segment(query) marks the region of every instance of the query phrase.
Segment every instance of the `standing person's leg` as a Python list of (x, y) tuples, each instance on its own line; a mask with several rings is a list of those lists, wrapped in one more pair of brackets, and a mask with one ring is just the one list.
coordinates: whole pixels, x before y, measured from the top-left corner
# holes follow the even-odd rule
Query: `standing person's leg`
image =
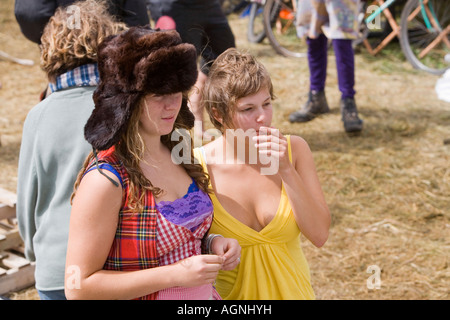
[[(200, 57), (203, 49), (203, 39), (205, 35), (205, 32), (202, 20), (203, 15), (207, 14), (197, 7), (193, 7), (179, 1), (169, 0), (160, 4), (161, 9), (158, 12), (163, 16), (169, 16), (174, 20), (177, 32), (179, 33), (183, 41), (194, 45), (197, 51), (197, 55)], [(189, 98), (189, 107), (195, 118), (194, 134), (196, 134), (195, 138), (202, 138), (202, 133), (203, 111), (198, 106), (199, 97), (200, 91), (206, 79), (206, 75), (202, 72), (200, 70), (197, 81), (193, 88)]]
[(333, 39), (332, 42), (335, 54), (336, 59), (338, 82), (339, 89), (341, 93), (341, 99), (354, 98), (355, 92), (354, 88), (355, 82), (354, 52), (352, 45), (352, 40), (342, 39)]
[(328, 39), (324, 34), (320, 34), (318, 38), (312, 39), (308, 37), (306, 41), (308, 46), (307, 56), (308, 60), (308, 64), (310, 73), (310, 91), (317, 91), (315, 92), (323, 91), (325, 87), (327, 66), (327, 61)]
[(147, 8), (150, 12), (150, 17), (152, 21), (153, 19), (153, 25), (155, 25), (160, 17), (163, 15), (162, 12), (161, 0), (146, 0)]
[(354, 88), (355, 82), (354, 53), (352, 45), (352, 40), (344, 39), (333, 39), (333, 47), (335, 52), (337, 69), (338, 81), (339, 89), (341, 93), (341, 99), (340, 106), (345, 132), (358, 132), (362, 130), (363, 122), (358, 116), (356, 104), (354, 98), (355, 92)]
[(310, 88), (308, 100), (302, 108), (289, 116), (289, 120), (292, 122), (306, 122), (311, 120), (321, 114), (328, 113), (329, 109), (326, 98), (324, 88), (325, 88), (327, 65), (327, 61), (328, 39), (324, 34), (320, 34), (318, 38), (315, 39), (307, 38), (308, 51), (307, 55), (308, 59), (308, 64), (310, 72)]
[(212, 2), (205, 6), (205, 11), (200, 14), (197, 18), (197, 20), (202, 27), (203, 32), (201, 42), (202, 40), (201, 48), (199, 55), (201, 56), (199, 77), (194, 90), (190, 97), (190, 106), (191, 110), (194, 114), (196, 120), (195, 131), (198, 138), (201, 133), (201, 138), (204, 135), (203, 130), (204, 111), (199, 102), (200, 97), (199, 94), (208, 76), (210, 67), (217, 57), (229, 48), (235, 47), (235, 38), (227, 18), (224, 14), (220, 6)]

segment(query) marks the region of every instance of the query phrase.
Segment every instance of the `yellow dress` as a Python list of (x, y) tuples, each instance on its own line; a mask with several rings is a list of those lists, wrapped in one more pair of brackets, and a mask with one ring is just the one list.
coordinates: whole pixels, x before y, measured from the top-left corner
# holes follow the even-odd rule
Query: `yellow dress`
[[(223, 208), (215, 194), (210, 194), (214, 209), (214, 217), (210, 232), (238, 240), (242, 248), (240, 264), (234, 270), (228, 271), (220, 271), (216, 281), (216, 289), (224, 300), (273, 300), (316, 299), (310, 281), (310, 273), (308, 264), (300, 244), (300, 231), (294, 218), (292, 210), (283, 184), (282, 183), (281, 198), (277, 212), (272, 221), (259, 232), (238, 221)], [(207, 173), (207, 168), (204, 161), (204, 154), (202, 148), (196, 148), (193, 153), (199, 161)], [(290, 138), (288, 135), (289, 155), (292, 162)]]

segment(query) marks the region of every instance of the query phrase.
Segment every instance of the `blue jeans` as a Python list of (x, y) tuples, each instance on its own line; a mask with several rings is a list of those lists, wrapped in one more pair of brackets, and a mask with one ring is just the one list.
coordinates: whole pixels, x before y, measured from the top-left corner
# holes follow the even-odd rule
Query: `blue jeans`
[(61, 290), (53, 290), (45, 291), (37, 290), (40, 298), (42, 300), (67, 300), (65, 296), (64, 290), (63, 289)]

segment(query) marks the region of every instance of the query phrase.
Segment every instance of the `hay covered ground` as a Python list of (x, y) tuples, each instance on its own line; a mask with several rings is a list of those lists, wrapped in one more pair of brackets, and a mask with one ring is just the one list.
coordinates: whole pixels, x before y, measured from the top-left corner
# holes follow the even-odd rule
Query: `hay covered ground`
[[(296, 134), (307, 140), (313, 152), (318, 172), (332, 216), (330, 238), (323, 248), (317, 249), (304, 239), (304, 249), (310, 265), (313, 285), (318, 299), (450, 299), (450, 146), (442, 142), (450, 137), (450, 104), (437, 99), (434, 87), (438, 77), (414, 70), (404, 59), (397, 44), (390, 46), (378, 56), (372, 57), (362, 48), (356, 56), (356, 98), (360, 113), (365, 122), (364, 130), (360, 136), (350, 137), (344, 133), (338, 109), (339, 98), (334, 57), (331, 49), (329, 56), (327, 87), (327, 98), (333, 112), (307, 124), (289, 124), (287, 116), (305, 102), (309, 81), (306, 60), (288, 59), (275, 54), (268, 43), (251, 44), (246, 41), (246, 20), (230, 15), (230, 20), (239, 48), (246, 49), (256, 55), (271, 72), (277, 98), (274, 102), (275, 114), (273, 124), (287, 134)], [(23, 123), (28, 112), (38, 101), (39, 92), (47, 85), (45, 77), (39, 66), (39, 51), (37, 46), (23, 37), (13, 15), (14, 0), (6, 0), (0, 2), (0, 50), (19, 58), (32, 59), (36, 65), (29, 67), (0, 60), (0, 183), (0, 187), (15, 192), (17, 184), (17, 166)], [(33, 288), (10, 296), (14, 299), (38, 299)], [(377, 270), (381, 272), (379, 289), (370, 288)]]

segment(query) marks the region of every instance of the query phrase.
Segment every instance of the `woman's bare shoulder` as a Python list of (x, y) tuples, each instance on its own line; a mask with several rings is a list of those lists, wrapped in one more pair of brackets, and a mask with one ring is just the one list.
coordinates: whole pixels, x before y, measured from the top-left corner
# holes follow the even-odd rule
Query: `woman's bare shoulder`
[(310, 148), (309, 145), (305, 139), (299, 136), (295, 135), (291, 135), (290, 138), (291, 144), (291, 148), (293, 152), (302, 152), (306, 151), (310, 152)]

